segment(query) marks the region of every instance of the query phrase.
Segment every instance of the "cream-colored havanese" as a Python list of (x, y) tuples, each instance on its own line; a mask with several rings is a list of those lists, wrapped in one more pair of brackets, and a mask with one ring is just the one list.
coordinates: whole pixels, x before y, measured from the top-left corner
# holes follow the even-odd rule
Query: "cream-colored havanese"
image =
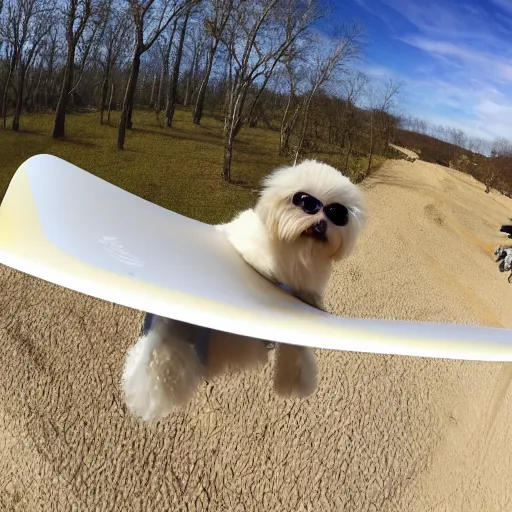
[[(254, 208), (241, 212), (229, 223), (216, 226), (228, 239), (248, 264), (268, 279), (282, 286), (308, 304), (319, 307), (330, 276), (333, 263), (347, 257), (354, 247), (364, 221), (364, 207), (360, 189), (333, 167), (313, 160), (307, 160), (295, 166), (279, 168), (265, 178), (259, 200)], [(149, 421), (163, 418), (175, 408), (188, 403), (202, 379), (210, 379), (226, 370), (236, 370), (263, 365), (268, 358), (268, 344), (262, 340), (206, 329), (191, 324), (147, 314), (144, 328), (138, 341), (128, 352), (123, 373), (122, 385), (126, 404), (133, 414)], [(305, 397), (311, 395), (316, 388), (317, 372), (314, 352), (308, 347), (293, 345), (291, 339), (289, 344), (277, 344), (274, 377), (274, 388), (279, 395)]]

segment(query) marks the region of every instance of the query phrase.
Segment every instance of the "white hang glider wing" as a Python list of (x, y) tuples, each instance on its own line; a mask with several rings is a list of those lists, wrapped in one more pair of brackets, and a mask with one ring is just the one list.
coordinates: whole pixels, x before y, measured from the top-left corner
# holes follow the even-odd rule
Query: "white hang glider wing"
[(459, 325), (343, 318), (331, 315), (308, 306), (266, 280), (246, 264), (225, 238), (211, 226), (174, 213), (125, 191), (59, 158), (48, 155), (39, 155), (29, 159), (16, 171), (0, 207), (0, 263), (42, 279), (85, 294), (140, 310), (206, 327), (273, 341), (330, 349), (390, 354), (492, 361), (512, 361), (512, 330)]

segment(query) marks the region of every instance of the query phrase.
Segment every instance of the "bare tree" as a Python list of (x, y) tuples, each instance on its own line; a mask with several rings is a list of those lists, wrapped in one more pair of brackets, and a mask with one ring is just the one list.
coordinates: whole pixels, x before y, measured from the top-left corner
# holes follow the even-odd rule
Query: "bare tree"
[(166, 82), (169, 77), (169, 67), (172, 48), (178, 20), (179, 19), (175, 18), (169, 37), (162, 37), (162, 41), (157, 41), (160, 57), (162, 60), (162, 67), (159, 82), (157, 98), (154, 107), (158, 120), (159, 113), (163, 106), (163, 91), (166, 86)]
[(3, 0), (0, 0), (0, 50), (2, 49), (3, 41), (2, 20), (1, 16), (3, 9), (4, 4)]
[(122, 9), (115, 5), (115, 0), (110, 0), (109, 11), (108, 16), (105, 22), (105, 26), (103, 39), (104, 43), (104, 59), (100, 60), (100, 65), (103, 69), (101, 86), (100, 101), (100, 124), (104, 123), (104, 114), (110, 90), (112, 96), (114, 86), (113, 79), (113, 72), (120, 56), (127, 42), (127, 35), (129, 27), (129, 13), (127, 9)]
[(13, 34), (16, 34), (12, 42), (16, 59), (17, 80), (14, 86), (16, 96), (12, 127), (13, 131), (19, 131), (20, 118), (23, 106), (23, 102), (25, 87), (25, 82), (27, 71), (40, 48), (42, 41), (48, 34), (51, 27), (50, 16), (53, 11), (51, 4), (43, 0), (17, 0), (14, 9), (14, 15), (11, 19), (12, 23), (11, 29)]
[(300, 53), (290, 51), (284, 60), (284, 67), (289, 85), (288, 97), (281, 121), (280, 127), (279, 155), (287, 155), (290, 150), (290, 140), (299, 116), (300, 110), (300, 103), (297, 97), (297, 84), (300, 76), (306, 76), (303, 72), (302, 68), (295, 64), (301, 59)]
[(135, 31), (135, 42), (132, 62), (124, 99), (118, 133), (117, 146), (119, 150), (124, 149), (126, 130), (132, 126), (131, 117), (142, 55), (150, 49), (160, 35), (176, 17), (180, 16), (188, 9), (198, 1), (196, 0), (130, 0), (133, 22), (133, 27)]
[(185, 39), (188, 21), (191, 13), (190, 7), (185, 13), (181, 29), (180, 36), (173, 67), (172, 75), (169, 86), (166, 105), (166, 127), (169, 128), (172, 126), (172, 122), (174, 115), (177, 98), (177, 90), (181, 64)]
[[(370, 118), (369, 143), (369, 152), (367, 174), (371, 171), (372, 162), (375, 151), (378, 129), (382, 130), (387, 128), (387, 124), (390, 113), (394, 105), (394, 99), (399, 93), (403, 85), (402, 82), (395, 82), (390, 79), (386, 84), (383, 90), (379, 93), (372, 88), (369, 92), (370, 96), (370, 101), (369, 114)], [(388, 139), (385, 144), (387, 149)]]
[(6, 128), (7, 110), (8, 94), (12, 84), (13, 75), (18, 61), (17, 49), (19, 49), (20, 26), (17, 19), (17, 13), (16, 4), (13, 2), (8, 5), (7, 12), (7, 17), (4, 28), (2, 26), (2, 39), (4, 39), (7, 44), (6, 49), (6, 59), (8, 67), (7, 74), (2, 99), (2, 107), (3, 127)]
[(189, 105), (195, 94), (202, 64), (205, 55), (206, 43), (206, 38), (202, 29), (202, 26), (197, 26), (195, 23), (193, 30), (189, 30), (188, 44), (185, 45), (189, 58), (188, 56), (189, 65), (184, 77), (183, 107)]
[[(224, 39), (229, 55), (232, 70), (225, 119), (225, 135), (223, 176), (226, 181), (231, 181), (231, 167), (234, 142), (244, 123), (244, 118), (250, 118), (275, 69), (292, 45), (310, 26), (320, 16), (319, 5), (316, 0), (303, 1), (299, 0), (258, 0), (258, 2), (240, 3), (231, 20), (230, 37)], [(252, 101), (247, 104), (249, 92), (253, 95)]]
[(344, 83), (345, 93), (345, 105), (343, 119), (343, 133), (341, 145), (345, 152), (345, 169), (348, 169), (355, 137), (359, 128), (359, 123), (357, 107), (356, 105), (369, 83), (369, 77), (361, 72), (349, 73)]
[(42, 61), (44, 61), (44, 77), (41, 85), (43, 98), (42, 103), (45, 108), (49, 108), (57, 94), (56, 67), (56, 62), (57, 58), (59, 41), (58, 36), (58, 28), (52, 25), (49, 35), (43, 42), (44, 48), (40, 51)]
[(204, 23), (206, 33), (210, 39), (207, 55), (207, 63), (205, 72), (200, 85), (193, 114), (193, 123), (199, 125), (202, 118), (207, 89), (210, 79), (216, 54), (227, 23), (234, 8), (237, 8), (234, 0), (210, 0), (210, 5), (212, 12), (212, 16), (205, 18)]
[(332, 51), (326, 54), (317, 56), (315, 68), (311, 76), (311, 86), (309, 91), (305, 98), (303, 109), (303, 116), (302, 128), (295, 152), (295, 161), (296, 163), (300, 154), (306, 133), (309, 121), (309, 112), (312, 101), (320, 88), (325, 85), (335, 71), (345, 70), (347, 63), (356, 58), (360, 52), (360, 37), (363, 29), (361, 25), (357, 24), (352, 24), (342, 29), (343, 33), (339, 41)]
[(55, 138), (60, 138), (65, 136), (65, 129), (66, 111), (69, 100), (69, 95), (73, 85), (76, 47), (93, 13), (93, 0), (67, 0), (65, 12), (66, 28), (67, 55), (64, 70), (61, 90), (56, 110), (52, 136)]

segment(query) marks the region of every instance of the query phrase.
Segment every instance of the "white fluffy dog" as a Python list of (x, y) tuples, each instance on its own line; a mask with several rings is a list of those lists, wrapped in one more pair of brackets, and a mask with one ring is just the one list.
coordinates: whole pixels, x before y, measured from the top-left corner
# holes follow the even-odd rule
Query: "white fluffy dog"
[[(307, 160), (298, 165), (278, 169), (265, 178), (261, 195), (254, 209), (243, 211), (229, 223), (216, 226), (228, 239), (248, 264), (268, 279), (286, 288), (297, 297), (315, 307), (320, 307), (322, 297), (329, 279), (333, 262), (348, 256), (353, 249), (364, 219), (364, 208), (360, 190), (346, 177), (329, 165), (312, 160)], [(148, 314), (151, 325), (146, 325), (138, 341), (127, 354), (122, 383), (126, 402), (132, 413), (146, 420), (157, 420), (163, 418), (175, 408), (187, 404), (201, 380), (211, 378), (223, 371), (261, 365), (266, 362), (268, 351), (266, 343), (261, 340), (217, 331), (209, 331), (193, 325)], [(306, 397), (316, 389), (316, 363), (314, 353), (310, 348), (291, 344), (278, 344), (276, 352), (274, 388), (279, 395)]]

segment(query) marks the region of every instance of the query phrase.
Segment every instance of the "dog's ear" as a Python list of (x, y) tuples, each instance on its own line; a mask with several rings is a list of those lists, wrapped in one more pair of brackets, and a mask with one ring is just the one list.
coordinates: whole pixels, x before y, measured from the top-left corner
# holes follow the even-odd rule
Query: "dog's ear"
[(258, 202), (255, 207), (256, 212), (264, 224), (266, 228), (270, 238), (274, 239), (278, 238), (279, 233), (279, 229), (277, 201), (273, 194), (262, 194)]
[(276, 213), (277, 210), (271, 209), (268, 214), (266, 220), (266, 225), (269, 235), (273, 239), (277, 239), (279, 236), (279, 224)]
[(343, 226), (341, 234), (342, 240), (338, 250), (333, 257), (334, 261), (339, 261), (346, 258), (353, 252), (366, 219), (366, 214), (363, 208), (353, 208), (350, 213), (349, 223), (344, 228)]
[(340, 245), (338, 249), (334, 255), (333, 254), (332, 260), (336, 262), (341, 260), (344, 259), (345, 255), (344, 248), (345, 250), (343, 237), (342, 237)]

